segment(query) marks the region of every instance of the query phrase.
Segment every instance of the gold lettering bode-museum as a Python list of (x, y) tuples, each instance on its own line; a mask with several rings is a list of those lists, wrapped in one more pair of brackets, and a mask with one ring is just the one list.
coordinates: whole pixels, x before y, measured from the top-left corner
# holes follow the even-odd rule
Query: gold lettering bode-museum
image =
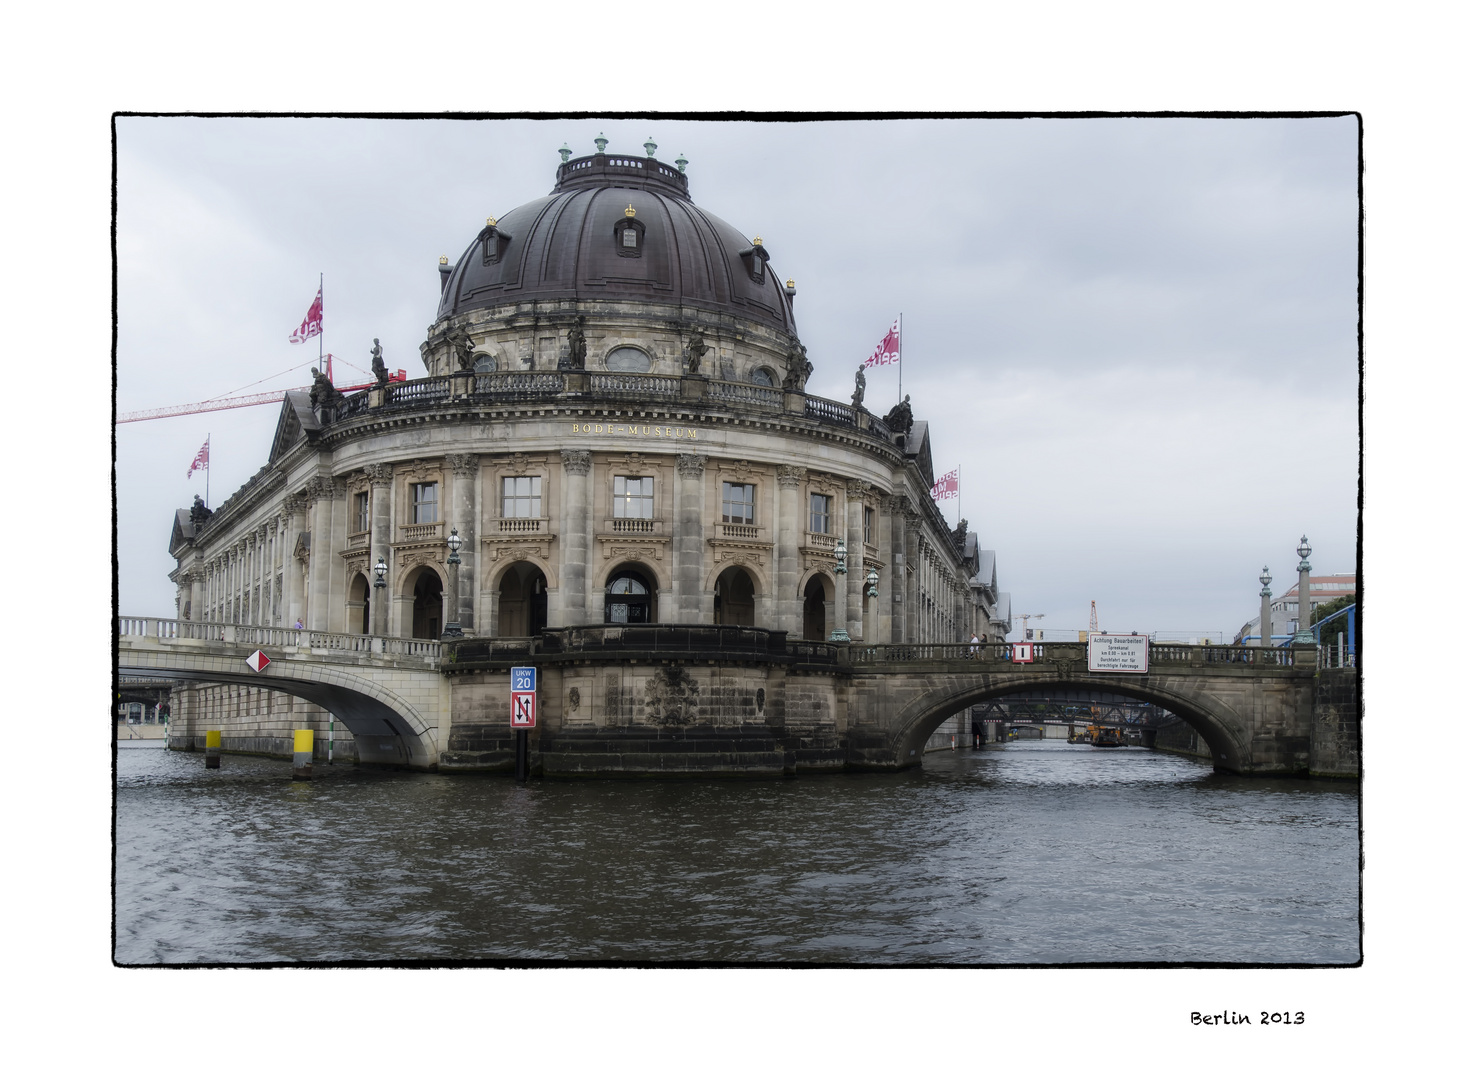
[[(180, 619), (405, 639), (528, 640), (564, 627), (745, 626), (818, 642), (1003, 641), (1009, 625), (1008, 595), (999, 593), (993, 558), (964, 523), (952, 529), (929, 497), (934, 481), (928, 423), (912, 416), (910, 401), (872, 413), (859, 386), (851, 404), (817, 397), (804, 389), (813, 367), (794, 324), (796, 287), (773, 272), (767, 247), (693, 204), (685, 172), (658, 160), (598, 154), (559, 165), (553, 192), (488, 221), (457, 260), (442, 259), (440, 304), (420, 350), (424, 376), (343, 395), (321, 377), (312, 392), (287, 393), (265, 465), (213, 513), (200, 504), (176, 512), (170, 544)], [(216, 694), (217, 717), (233, 707)]]

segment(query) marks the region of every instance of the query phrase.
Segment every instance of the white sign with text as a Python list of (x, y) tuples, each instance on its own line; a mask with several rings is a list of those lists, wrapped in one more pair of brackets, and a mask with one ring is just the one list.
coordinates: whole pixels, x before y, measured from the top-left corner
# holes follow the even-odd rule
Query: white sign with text
[(1144, 635), (1090, 634), (1088, 648), (1088, 672), (1123, 672), (1144, 673), (1148, 672), (1149, 648), (1149, 637)]

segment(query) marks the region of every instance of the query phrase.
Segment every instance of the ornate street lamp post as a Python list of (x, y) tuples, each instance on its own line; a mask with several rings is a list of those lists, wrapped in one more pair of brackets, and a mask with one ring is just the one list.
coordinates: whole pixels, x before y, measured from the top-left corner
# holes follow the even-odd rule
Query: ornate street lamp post
[(868, 572), (865, 579), (866, 587), (866, 595), (870, 598), (876, 598), (878, 594), (879, 575), (873, 567)]
[(1315, 638), (1310, 625), (1312, 617), (1310, 602), (1310, 586), (1309, 579), (1311, 568), (1308, 558), (1312, 550), (1304, 534), (1296, 551), (1301, 558), (1298, 568), (1299, 575), (1298, 628), (1293, 643), (1298, 645), (1315, 643)]
[(451, 619), (446, 622), (442, 638), (459, 638), (463, 636), (459, 620), (459, 572), (461, 561), (458, 554), (462, 541), (458, 534), (457, 528), (453, 527), (447, 541), (450, 554), (447, 560), (450, 589), (449, 599)]
[(386, 588), (385, 576), (388, 571), (388, 567), (382, 555), (372, 570), (376, 576), (373, 584), (374, 592), (374, 619), (373, 623), (375, 635), (383, 636), (387, 635), (387, 619), (386, 598), (382, 590)]
[(1262, 570), (1259, 580), (1263, 586), (1261, 592), (1260, 643), (1261, 647), (1270, 647), (1273, 643), (1273, 629), (1271, 609), (1271, 599), (1272, 595), (1269, 586), (1272, 580), (1267, 564)]
[(844, 578), (848, 570), (846, 563), (848, 553), (843, 536), (837, 538), (833, 552), (836, 560), (834, 571), (837, 577), (834, 609), (835, 613), (835, 626), (829, 637), (830, 642), (849, 643), (850, 639), (846, 628), (846, 594)]

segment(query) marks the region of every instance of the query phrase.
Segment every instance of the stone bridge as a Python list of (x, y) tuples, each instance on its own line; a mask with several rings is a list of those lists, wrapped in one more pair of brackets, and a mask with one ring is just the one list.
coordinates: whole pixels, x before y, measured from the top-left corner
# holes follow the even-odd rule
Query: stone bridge
[[(352, 732), (360, 762), (431, 769), (436, 766), (450, 707), (449, 685), (439, 672), (441, 648), (438, 642), (162, 619), (121, 618), (118, 626), (116, 670), (118, 675), (239, 684), (283, 691), (326, 709)], [(247, 663), (247, 658), (260, 648), (272, 662), (258, 674)]]
[[(1045, 643), (1032, 664), (1011, 664), (1007, 645), (846, 645), (788, 640), (783, 632), (750, 627), (658, 625), (554, 628), (533, 639), (466, 639), (455, 643), (151, 619), (121, 619), (118, 637), (118, 674), (244, 684), (281, 690), (327, 709), (353, 732), (360, 762), (425, 768), (511, 770), (508, 670), (516, 664), (539, 668), (538, 725), (532, 746), (534, 770), (547, 775), (765, 775), (847, 768), (904, 768), (919, 763), (929, 735), (951, 716), (992, 698), (1056, 690), (1113, 695), (1162, 707), (1189, 723), (1211, 748), (1215, 769), (1246, 774), (1314, 774), (1356, 776), (1356, 691), (1340, 690), (1340, 721), (1319, 725), (1317, 650), (1153, 644), (1147, 674), (1089, 673), (1084, 643)], [(260, 647), (273, 662), (259, 674), (245, 659)]]

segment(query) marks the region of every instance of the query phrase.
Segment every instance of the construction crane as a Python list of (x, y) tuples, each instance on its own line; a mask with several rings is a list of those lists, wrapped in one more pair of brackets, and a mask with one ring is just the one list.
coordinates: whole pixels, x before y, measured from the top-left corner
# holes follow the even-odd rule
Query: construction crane
[(1028, 625), (1029, 619), (1042, 619), (1047, 616), (1043, 614), (1033, 614), (1029, 615), (1016, 615), (1012, 618), (1023, 621), (1023, 631), (1025, 640), (1032, 640)]
[(1096, 603), (1093, 599), (1091, 605), (1089, 628), (1089, 633), (1099, 633)]
[[(307, 391), (311, 387), (297, 387), (290, 390), (280, 390), (247, 395), (221, 397), (200, 402), (121, 413), (115, 418), (115, 424), (120, 424), (175, 416), (233, 409), (266, 404), (280, 404), (286, 394), (294, 390)], [(403, 368), (388, 375), (388, 382), (406, 382), (406, 373)], [(370, 383), (336, 388), (343, 392), (352, 392), (369, 388), (376, 384)], [(331, 381), (331, 362), (328, 375)]]

